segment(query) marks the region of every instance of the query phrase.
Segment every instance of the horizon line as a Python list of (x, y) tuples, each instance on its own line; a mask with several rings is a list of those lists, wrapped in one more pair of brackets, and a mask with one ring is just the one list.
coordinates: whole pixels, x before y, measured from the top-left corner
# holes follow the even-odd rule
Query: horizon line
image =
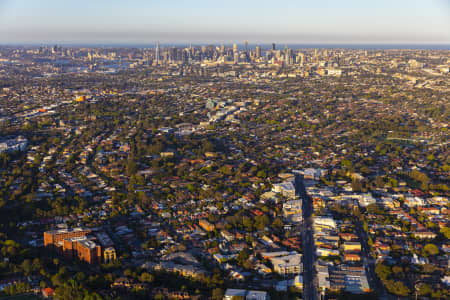
[[(433, 47), (450, 47), (450, 41), (448, 42), (401, 42), (397, 43), (387, 42), (268, 42), (256, 43), (252, 42), (247, 44), (253, 46), (269, 46), (274, 43), (278, 45), (307, 46), (327, 46), (328, 49), (331, 46), (387, 46), (392, 47), (397, 46), (416, 47), (424, 46)], [(74, 42), (56, 41), (34, 42), (4, 42), (0, 41), (0, 47), (15, 46), (54, 46), (56, 45), (61, 46), (84, 47), (92, 46), (95, 47), (107, 47), (128, 48), (150, 46), (154, 47), (158, 41), (157, 40), (150, 42), (106, 42), (102, 43), (90, 42)], [(182, 46), (219, 45), (231, 45), (235, 44), (240, 45), (245, 45), (245, 42), (233, 42), (229, 41), (225, 42), (210, 42), (206, 41), (198, 42), (182, 42), (170, 41), (168, 42), (159, 42), (160, 45)]]

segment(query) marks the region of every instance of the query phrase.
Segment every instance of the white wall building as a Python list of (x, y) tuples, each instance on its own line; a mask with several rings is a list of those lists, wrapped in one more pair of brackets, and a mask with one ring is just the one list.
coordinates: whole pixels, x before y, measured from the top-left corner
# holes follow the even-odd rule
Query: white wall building
[(300, 274), (303, 270), (302, 259), (302, 255), (300, 254), (292, 254), (290, 255), (282, 256), (271, 258), (271, 261), (274, 267), (274, 271), (281, 275), (295, 275)]
[(0, 153), (4, 152), (23, 151), (25, 150), (28, 144), (28, 140), (24, 137), (23, 136), (19, 136), (17, 137), (0, 141)]
[(314, 217), (313, 223), (314, 231), (320, 231), (323, 229), (336, 229), (336, 223), (334, 219), (329, 217)]

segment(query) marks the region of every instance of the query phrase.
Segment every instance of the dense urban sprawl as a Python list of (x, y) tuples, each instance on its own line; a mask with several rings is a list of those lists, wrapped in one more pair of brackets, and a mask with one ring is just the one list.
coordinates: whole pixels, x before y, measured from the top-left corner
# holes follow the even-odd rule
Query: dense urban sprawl
[(450, 50), (296, 49), (246, 45), (211, 46), (128, 48), (0, 47), (0, 246), (0, 295), (34, 294), (38, 297), (61, 299), (385, 299), (407, 298), (450, 299), (450, 253), (449, 190), (450, 160), (448, 124), (450, 116)]

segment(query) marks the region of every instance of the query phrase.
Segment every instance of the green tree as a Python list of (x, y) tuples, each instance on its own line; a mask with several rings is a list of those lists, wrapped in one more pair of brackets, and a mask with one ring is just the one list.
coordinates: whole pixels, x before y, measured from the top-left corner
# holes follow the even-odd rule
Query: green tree
[(342, 159), (341, 165), (346, 168), (348, 169), (352, 169), (353, 168), (353, 164), (350, 160), (346, 159), (344, 159), (343, 161)]
[(369, 231), (367, 222), (364, 221), (363, 226), (363, 230), (367, 233)]
[(447, 238), (445, 239), (450, 239), (450, 228), (448, 227), (444, 227), (439, 231)]
[(247, 231), (251, 232), (253, 229), (253, 222), (250, 217), (244, 216), (243, 219), (243, 226), (246, 227)]
[(236, 259), (239, 265), (243, 266), (246, 261), (248, 260), (249, 256), (249, 255), (246, 249), (245, 248), (241, 250), (238, 255)]
[(75, 280), (71, 279), (63, 284), (63, 286), (57, 287), (55, 290), (55, 299), (74, 300), (83, 299), (84, 297), (85, 292), (82, 288)]
[(423, 296), (430, 295), (432, 292), (432, 287), (428, 284), (423, 283), (418, 286), (418, 290), (417, 291), (419, 295)]
[(437, 255), (439, 254), (439, 250), (437, 246), (433, 244), (426, 244), (423, 249), (423, 252), (424, 256), (432, 256)]
[(24, 273), (26, 276), (30, 276), (33, 270), (31, 261), (29, 260), (31, 259), (25, 259), (22, 264), (22, 268)]
[(410, 290), (409, 289), (402, 281), (388, 280), (385, 283), (386, 287), (390, 293), (392, 293), (399, 296), (407, 296), (410, 294)]
[(224, 293), (224, 291), (220, 288), (215, 288), (212, 292), (212, 299), (215, 300), (219, 300), (223, 299)]
[(39, 259), (40, 258), (34, 258), (32, 264), (32, 270), (35, 271), (39, 271), (42, 267), (42, 265)]
[(392, 274), (392, 271), (390, 267), (382, 263), (378, 263), (375, 268), (375, 271), (379, 278), (384, 281), (385, 280)]
[(273, 221), (272, 226), (273, 227), (279, 230), (283, 227), (283, 221), (279, 218), (277, 218)]
[(261, 170), (257, 172), (257, 177), (262, 178), (266, 178), (266, 172), (263, 170)]
[(149, 283), (153, 281), (154, 279), (153, 275), (149, 274), (151, 273), (143, 272), (140, 276), (139, 278), (141, 282), (144, 282)]
[(264, 230), (267, 225), (269, 225), (270, 221), (267, 215), (263, 215), (261, 216), (257, 216), (255, 219), (255, 227), (259, 230), (261, 231)]

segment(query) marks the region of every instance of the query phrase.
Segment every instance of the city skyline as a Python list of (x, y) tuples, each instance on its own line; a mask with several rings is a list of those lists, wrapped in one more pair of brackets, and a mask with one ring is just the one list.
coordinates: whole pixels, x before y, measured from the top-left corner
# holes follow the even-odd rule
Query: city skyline
[(242, 3), (233, 0), (225, 4), (202, 1), (193, 1), (186, 3), (179, 1), (168, 3), (160, 1), (129, 1), (125, 3), (120, 1), (107, 2), (102, 0), (91, 3), (84, 1), (67, 1), (63, 3), (47, 0), (36, 3), (28, 1), (0, 1), (0, 44), (37, 43), (54, 43), (65, 44), (76, 43), (121, 44), (150, 44), (159, 41), (163, 43), (226, 43), (249, 40), (250, 44), (258, 43), (341, 44), (450, 44), (450, 5), (448, 1), (404, 1), (368, 3), (347, 0), (336, 3), (332, 1), (315, 1), (318, 3), (283, 1), (275, 3), (267, 1), (249, 1)]
[(0, 0), (0, 235), (0, 299), (130, 299), (255, 300), (302, 299), (307, 300), (450, 299), (450, 130), (450, 0), (381, 0), (376, 2), (349, 0), (209, 1), (107, 0)]

